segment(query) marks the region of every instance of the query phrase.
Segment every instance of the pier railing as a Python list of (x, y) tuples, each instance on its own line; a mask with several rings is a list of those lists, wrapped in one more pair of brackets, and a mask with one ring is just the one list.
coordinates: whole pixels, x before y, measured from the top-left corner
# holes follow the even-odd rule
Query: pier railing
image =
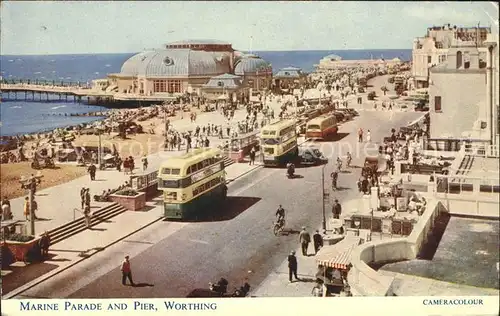
[(0, 80), (0, 84), (6, 84), (12, 85), (23, 84), (41, 86), (50, 86), (69, 87), (73, 87), (90, 88), (90, 84), (86, 82), (77, 81), (51, 80), (29, 79), (7, 79), (3, 78), (5, 79)]

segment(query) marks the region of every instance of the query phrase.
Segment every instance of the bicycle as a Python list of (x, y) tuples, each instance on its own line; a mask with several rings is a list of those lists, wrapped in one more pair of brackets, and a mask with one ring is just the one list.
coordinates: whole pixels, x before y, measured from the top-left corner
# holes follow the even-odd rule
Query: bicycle
[(281, 221), (277, 221), (273, 223), (273, 232), (275, 236), (276, 236), (280, 235), (283, 231), (285, 226), (285, 221), (283, 218)]

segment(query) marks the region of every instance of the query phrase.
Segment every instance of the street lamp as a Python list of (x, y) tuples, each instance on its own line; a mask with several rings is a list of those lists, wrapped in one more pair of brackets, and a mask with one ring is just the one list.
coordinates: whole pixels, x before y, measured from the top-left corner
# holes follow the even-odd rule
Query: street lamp
[(98, 135), (98, 143), (99, 141), (98, 148), (98, 162), (99, 170), (102, 170), (103, 166), (102, 161), (102, 147), (101, 136), (104, 131), (104, 128), (101, 126), (99, 126), (95, 128), (95, 129)]
[(322, 167), (322, 182), (321, 180), (322, 186), (322, 217), (323, 215), (322, 222), (322, 227), (323, 233), (326, 233), (326, 223), (325, 204), (325, 199), (327, 199), (329, 195), (329, 193), (327, 192), (325, 192), (325, 186), (324, 182), (325, 182), (324, 176), (324, 172), (326, 165), (325, 163)]
[(30, 210), (30, 233), (33, 237), (35, 234), (35, 215), (33, 206), (34, 196), (36, 188), (36, 185), (40, 183), (42, 177), (43, 177), (40, 171), (38, 171), (36, 175), (31, 175), (27, 177), (21, 175), (20, 182), (22, 184), (22, 188), (30, 192), (28, 192), (29, 204)]

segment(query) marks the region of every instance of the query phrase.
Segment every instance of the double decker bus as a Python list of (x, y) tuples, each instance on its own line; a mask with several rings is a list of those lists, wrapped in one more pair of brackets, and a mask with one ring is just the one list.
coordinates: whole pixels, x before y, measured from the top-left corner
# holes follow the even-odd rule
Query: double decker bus
[(264, 166), (276, 166), (283, 165), (289, 162), (294, 161), (298, 158), (298, 150), (297, 139), (296, 124), (295, 120), (283, 120), (263, 127), (260, 134), (260, 145)]
[(338, 125), (336, 117), (333, 115), (326, 114), (328, 115), (323, 115), (313, 119), (306, 123), (306, 131), (305, 135), (306, 139), (323, 140), (328, 139), (334, 135), (338, 132)]
[(223, 158), (221, 150), (213, 148), (200, 148), (192, 151), (181, 156), (169, 159), (162, 163), (158, 173), (158, 189), (163, 191), (164, 209), (164, 216), (168, 219), (184, 219), (197, 218), (202, 212), (206, 212), (214, 207), (221, 206), (227, 195), (227, 188), (225, 180), (225, 175)]

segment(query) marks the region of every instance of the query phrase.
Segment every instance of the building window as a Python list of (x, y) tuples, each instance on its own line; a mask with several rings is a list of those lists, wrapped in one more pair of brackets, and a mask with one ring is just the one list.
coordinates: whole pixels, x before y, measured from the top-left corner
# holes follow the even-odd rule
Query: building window
[(435, 96), (435, 112), (441, 112), (442, 108), (441, 110), (441, 96)]
[(164, 92), (173, 93), (180, 93), (181, 91), (181, 81), (179, 80), (155, 80), (153, 81), (154, 91), (156, 93), (160, 93)]
[(456, 69), (460, 69), (462, 66), (462, 52), (460, 51), (458, 51), (456, 57)]
[(428, 64), (432, 63), (432, 56), (427, 56), (427, 62)]

